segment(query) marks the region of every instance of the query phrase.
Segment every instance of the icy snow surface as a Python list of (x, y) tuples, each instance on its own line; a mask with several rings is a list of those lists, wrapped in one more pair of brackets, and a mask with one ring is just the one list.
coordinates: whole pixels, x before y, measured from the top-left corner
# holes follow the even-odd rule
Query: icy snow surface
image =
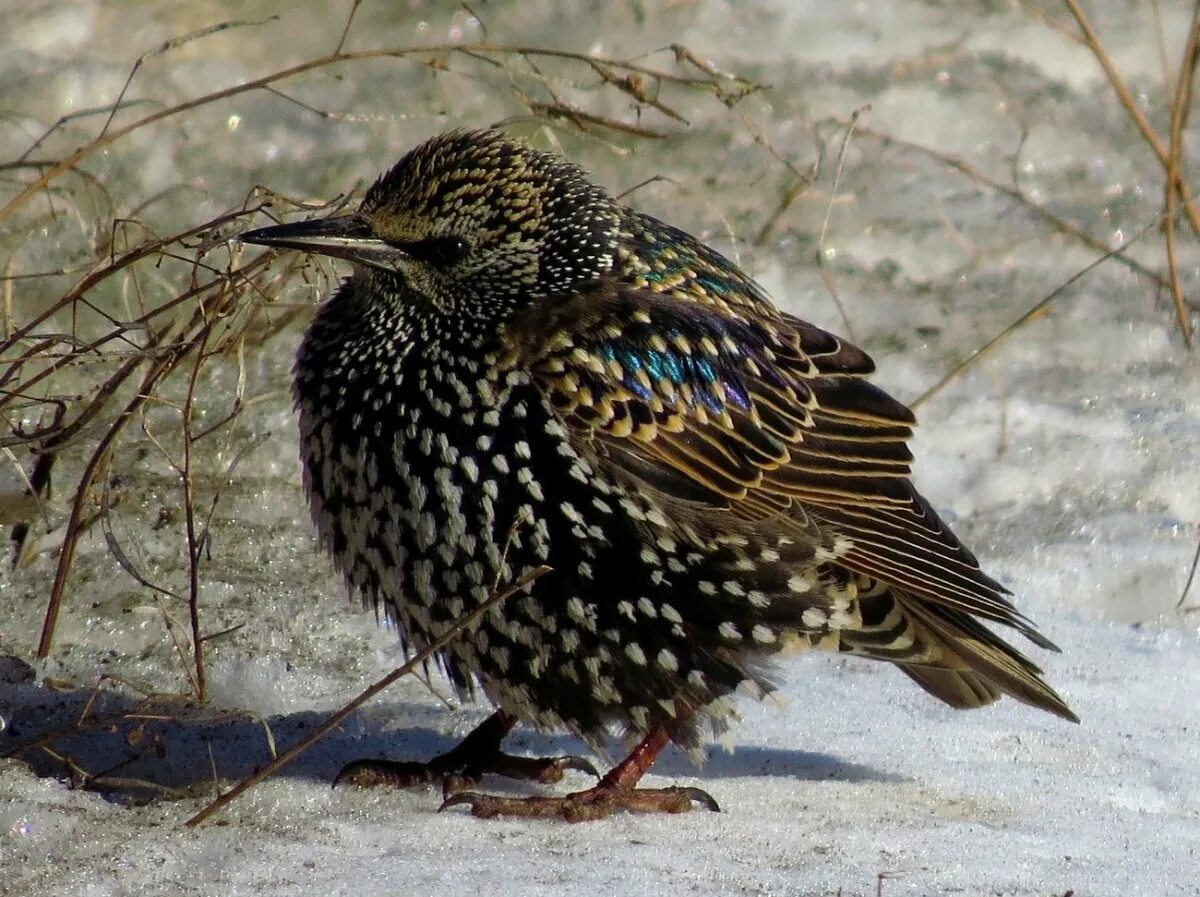
[[(436, 814), (439, 794), (331, 791), (338, 766), (361, 756), (421, 757), (446, 748), (486, 714), (486, 707), (447, 707), (415, 678), (402, 681), (298, 761), (197, 830), (180, 827), (217, 792), (270, 758), (268, 734), (282, 750), (402, 659), (395, 638), (349, 602), (315, 545), (302, 501), (286, 379), (298, 325), (246, 360), (248, 408), (236, 425), (249, 450), (220, 498), (204, 585), (205, 629), (242, 627), (210, 644), (211, 706), (199, 710), (162, 698), (148, 719), (127, 719), (145, 692), (179, 692), (186, 687), (158, 599), (122, 572), (97, 531), (83, 540), (50, 659), (33, 656), (72, 484), (87, 458), (81, 447), (62, 457), (31, 564), (0, 572), (0, 754), (86, 716), (91, 725), (0, 762), (0, 895), (27, 895), (764, 894), (791, 895), (1200, 895), (1200, 614), (1176, 610), (1200, 523), (1200, 378), (1163, 298), (1148, 281), (1110, 261), (920, 409), (917, 482), (1064, 653), (1032, 652), (1084, 722), (1075, 727), (1010, 701), (968, 714), (942, 707), (888, 667), (815, 655), (786, 662), (776, 696), (739, 704), (743, 718), (700, 770), (668, 751), (646, 783), (698, 785), (715, 795), (725, 812), (662, 818), (620, 816), (590, 825), (476, 820), (457, 810)], [(927, 157), (864, 134), (853, 139), (831, 204), (842, 120), (864, 105), (862, 125), (966, 160), (1118, 246), (1159, 214), (1162, 176), (1085, 51), (1013, 2), (549, 3), (476, 3), (491, 39), (629, 57), (675, 43), (773, 87), (730, 111), (704, 94), (675, 94), (689, 124), (645, 118), (677, 136), (660, 143), (563, 139), (564, 147), (618, 192), (661, 174), (630, 200), (711, 240), (755, 271), (784, 307), (838, 332), (847, 329), (812, 259), (828, 209), (824, 259), (857, 341), (878, 359), (880, 383), (909, 400), (1095, 257), (1024, 210)], [(277, 87), (330, 117), (260, 90), (138, 132), (87, 161), (71, 198), (80, 215), (41, 220), (46, 205), (25, 212), (32, 239), (1, 237), (7, 274), (55, 269), (94, 218), (133, 215), (168, 234), (235, 204), (258, 183), (295, 198), (328, 198), (366, 182), (410, 144), (451, 125), (479, 125), (522, 112), (503, 78), (453, 58), (446, 73), (388, 59), (311, 73)], [(58, 117), (114, 101), (135, 58), (180, 35), (226, 20), (261, 23), (218, 32), (147, 60), (128, 96), (148, 100), (137, 113), (266, 74), (332, 49), (350, 3), (0, 1), (0, 75), (6, 115), (0, 158), (17, 159)], [(137, 433), (113, 462), (125, 493), (113, 527), (144, 569), (182, 589), (177, 526), (178, 482)], [(1107, 0), (1087, 5), (1116, 62), (1162, 132), (1167, 128), (1151, 5)], [(480, 39), (480, 27), (459, 3), (365, 3), (348, 39), (350, 48)], [(776, 222), (762, 247), (751, 246), (792, 175), (750, 129), (804, 171), (826, 150), (816, 181)], [(76, 118), (31, 158), (59, 158), (97, 133), (104, 116)], [(580, 752), (567, 735), (518, 730), (510, 742), (518, 753)], [(106, 793), (71, 789), (63, 758), (128, 782)], [(1189, 4), (1162, 3), (1167, 59), (1179, 58)], [(58, 281), (14, 281), (15, 302), (48, 304)], [(206, 386), (227, 397), (237, 377), (232, 364), (212, 366)], [(1198, 259), (1184, 239), (1184, 285), (1196, 296)], [(1132, 254), (1158, 268), (1162, 249), (1153, 235)], [(151, 780), (173, 791), (155, 799), (132, 780)], [(315, 292), (299, 286), (283, 301), (310, 304)]]

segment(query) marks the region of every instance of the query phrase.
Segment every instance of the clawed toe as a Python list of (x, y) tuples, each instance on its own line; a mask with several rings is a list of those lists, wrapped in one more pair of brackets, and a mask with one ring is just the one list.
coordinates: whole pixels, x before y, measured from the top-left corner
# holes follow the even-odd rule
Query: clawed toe
[(547, 783), (560, 782), (569, 769), (600, 777), (594, 765), (583, 757), (534, 758), (509, 755), (500, 750), (500, 741), (511, 728), (515, 719), (498, 710), (452, 750), (425, 763), (364, 760), (348, 763), (335, 778), (334, 786), (349, 784), (361, 787), (386, 786), (400, 788), (427, 785), (441, 779), (444, 799), (439, 811), (458, 806), (468, 806), (475, 817), (561, 818), (571, 823), (604, 818), (616, 811), (643, 813), (686, 813), (696, 805), (718, 813), (718, 803), (706, 791), (688, 786), (640, 790), (636, 785), (670, 738), (665, 729), (657, 729), (646, 736), (630, 754), (591, 788), (557, 797), (502, 797), (471, 791), (488, 772), (514, 779)]
[(509, 817), (522, 818), (561, 818), (569, 822), (589, 821), (604, 818), (619, 810), (640, 813), (668, 813), (675, 814), (688, 812), (697, 804), (712, 812), (719, 812), (720, 808), (714, 798), (702, 789), (687, 787), (672, 787), (661, 789), (616, 789), (602, 784), (593, 788), (560, 797), (505, 797), (465, 791), (450, 796), (441, 805), (439, 812), (455, 806), (469, 806), (473, 816), (481, 818)]
[(552, 758), (538, 758), (517, 756), (500, 753), (493, 758), (485, 771), (513, 779), (532, 781), (549, 784), (560, 782), (567, 771), (572, 770), (588, 774), (598, 779), (600, 774), (593, 764), (585, 758), (578, 756), (568, 756)]
[(693, 802), (700, 805), (710, 812), (721, 812), (720, 807), (714, 798), (707, 792), (702, 789), (693, 787), (676, 789), (686, 793), (687, 797)]
[(400, 762), (384, 760), (360, 760), (349, 763), (340, 770), (333, 782), (334, 787), (350, 785), (362, 788), (382, 787), (409, 788), (428, 785), (441, 780), (444, 794), (448, 796), (478, 785), (484, 774), (490, 773), (513, 779), (549, 784), (560, 782), (567, 771), (579, 771), (599, 778), (600, 774), (586, 758), (575, 756), (548, 758), (521, 757), (498, 752), (489, 757), (463, 765), (448, 760), (446, 754), (427, 762)]
[(437, 769), (433, 763), (405, 762), (398, 762), (383, 760), (359, 760), (346, 764), (334, 778), (333, 787), (348, 785), (364, 788), (381, 787), (410, 788), (429, 784), (445, 774), (443, 770)]

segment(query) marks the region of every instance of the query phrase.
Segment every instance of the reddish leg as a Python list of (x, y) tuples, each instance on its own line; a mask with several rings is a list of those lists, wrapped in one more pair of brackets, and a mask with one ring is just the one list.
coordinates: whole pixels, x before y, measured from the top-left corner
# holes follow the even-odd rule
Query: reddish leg
[(362, 787), (388, 786), (398, 788), (412, 787), (442, 780), (444, 794), (449, 795), (479, 783), (484, 773), (493, 773), (510, 778), (549, 783), (559, 782), (567, 769), (574, 769), (599, 776), (591, 762), (581, 757), (533, 758), (508, 755), (500, 750), (501, 741), (515, 725), (516, 719), (503, 711), (496, 711), (470, 733), (453, 749), (426, 762), (375, 760), (362, 760), (349, 763), (337, 775), (333, 785), (350, 784)]
[(716, 801), (702, 789), (674, 787), (659, 789), (637, 789), (637, 784), (670, 740), (665, 730), (660, 728), (651, 733), (620, 763), (616, 766), (594, 787), (560, 797), (509, 798), (464, 791), (448, 798), (440, 809), (458, 805), (469, 805), (474, 816), (486, 818), (501, 816), (544, 818), (562, 818), (569, 822), (587, 821), (606, 817), (614, 811), (683, 813), (691, 810), (695, 802), (712, 811), (720, 811)]

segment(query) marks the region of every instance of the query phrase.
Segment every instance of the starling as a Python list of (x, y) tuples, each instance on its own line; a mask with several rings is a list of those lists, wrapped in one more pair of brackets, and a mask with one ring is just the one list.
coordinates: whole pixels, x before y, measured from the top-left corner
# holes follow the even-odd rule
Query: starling
[[(342, 772), (343, 781), (411, 783), (446, 776), (450, 804), (467, 804), (475, 814), (598, 819), (616, 809), (677, 812), (717, 803), (698, 788), (638, 789), (637, 782), (669, 741), (694, 749), (701, 731), (728, 723), (733, 692), (772, 690), (772, 658), (792, 650), (820, 648), (889, 662), (954, 708), (980, 707), (1005, 694), (1074, 722), (1077, 718), (1031, 662), (984, 624), (1009, 626), (1043, 649), (1057, 650), (1010, 601), (910, 482), (912, 412), (867, 380), (874, 362), (854, 345), (776, 308), (761, 288), (733, 263), (685, 232), (619, 203), (578, 166), (492, 130), (447, 132), (415, 147), (373, 185), (354, 214), (259, 229), (240, 237), (245, 242), (350, 260), (354, 271), (319, 308), (297, 354), (294, 385), (305, 484), (317, 530), (352, 591), (388, 616), (411, 649), (427, 647), (492, 595), (544, 565), (550, 568), (449, 643), (436, 658), (461, 697), (481, 691), (497, 710), (457, 748), (426, 763), (357, 762)], [(638, 745), (594, 787), (560, 797), (500, 797), (453, 789), (487, 771), (553, 782), (585, 760), (509, 757), (499, 744), (516, 722), (573, 732), (594, 748), (615, 728)]]

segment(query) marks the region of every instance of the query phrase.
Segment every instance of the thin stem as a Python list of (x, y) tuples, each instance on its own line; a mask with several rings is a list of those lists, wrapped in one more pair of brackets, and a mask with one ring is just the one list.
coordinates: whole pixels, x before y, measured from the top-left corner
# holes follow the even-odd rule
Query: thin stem
[(410, 660), (370, 686), (338, 711), (305, 738), (244, 779), (228, 792), (221, 795), (185, 822), (188, 827), (196, 826), (226, 806), (247, 790), (288, 764), (314, 743), (339, 726), (360, 706), (404, 676), (412, 672), (509, 597), (525, 588), (552, 568), (540, 565), (502, 591), (495, 594), (481, 605), (461, 618), (441, 636), (415, 655)]

